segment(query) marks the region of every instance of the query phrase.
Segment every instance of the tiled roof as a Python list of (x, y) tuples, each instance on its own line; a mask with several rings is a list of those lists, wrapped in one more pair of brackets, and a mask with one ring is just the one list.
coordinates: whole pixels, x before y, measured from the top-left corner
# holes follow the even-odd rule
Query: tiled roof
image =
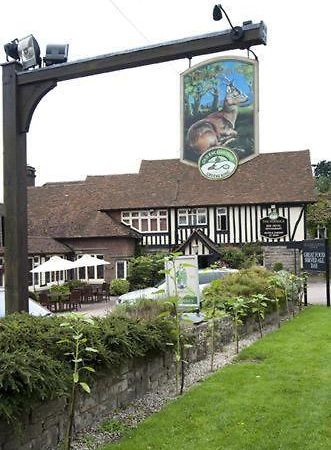
[(126, 226), (117, 222), (106, 214), (99, 211), (101, 198), (106, 196), (106, 192), (99, 191), (98, 188), (85, 182), (79, 183), (54, 183), (39, 187), (32, 187), (28, 189), (28, 231), (30, 236), (47, 236), (63, 238), (80, 237), (138, 237), (137, 233)]
[(101, 237), (129, 237), (138, 238), (139, 234), (101, 211), (125, 209), (185, 206), (273, 203), (315, 202), (314, 185), (308, 151), (289, 152), (261, 154), (240, 166), (234, 175), (223, 181), (207, 180), (200, 175), (198, 169), (180, 162), (178, 159), (142, 161), (139, 174), (133, 174), (98, 176), (89, 176), (85, 181), (56, 183), (49, 183), (41, 187), (32, 187), (28, 189), (28, 206), (29, 236), (45, 236), (58, 238)]
[(88, 178), (86, 182), (96, 187), (98, 192), (107, 192), (107, 197), (99, 201), (103, 210), (120, 209), (145, 208), (175, 206), (223, 205), (238, 204), (278, 203), (315, 202), (314, 185), (310, 162), (309, 151), (290, 152), (268, 153), (262, 154), (239, 166), (235, 174), (226, 180), (220, 181), (208, 180), (201, 176), (197, 168), (183, 163), (176, 159), (142, 161), (139, 174), (92, 177)]

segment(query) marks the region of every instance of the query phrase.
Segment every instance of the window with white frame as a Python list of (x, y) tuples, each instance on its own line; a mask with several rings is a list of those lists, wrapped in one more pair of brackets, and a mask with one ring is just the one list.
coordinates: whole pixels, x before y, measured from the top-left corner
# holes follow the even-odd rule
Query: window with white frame
[(217, 230), (220, 231), (224, 231), (228, 230), (228, 225), (227, 212), (226, 208), (217, 208), (217, 212), (216, 210), (217, 216)]
[(141, 210), (139, 211), (122, 211), (121, 218), (122, 222), (143, 233), (164, 232), (168, 232), (168, 215), (167, 210)]
[[(81, 267), (75, 270), (78, 270), (78, 276), (80, 280), (104, 280), (104, 265), (93, 265), (95, 266)], [(91, 254), (91, 256), (95, 257), (102, 260), (104, 259), (104, 255), (98, 254)]]
[(181, 226), (188, 226), (207, 225), (207, 208), (194, 208), (190, 209), (179, 209), (178, 212), (178, 225)]
[(116, 278), (119, 279), (126, 279), (127, 277), (127, 261), (123, 261), (116, 261)]

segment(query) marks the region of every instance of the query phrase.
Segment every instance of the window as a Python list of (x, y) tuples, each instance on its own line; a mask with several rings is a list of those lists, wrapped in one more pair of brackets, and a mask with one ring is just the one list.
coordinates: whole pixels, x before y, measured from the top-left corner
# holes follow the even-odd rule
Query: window
[(327, 238), (327, 227), (318, 225), (317, 228), (316, 233), (316, 237), (319, 239), (323, 239)]
[(116, 278), (119, 279), (126, 279), (127, 275), (127, 261), (117, 261), (116, 264)]
[(226, 208), (217, 208), (217, 230), (221, 231), (225, 231), (228, 229), (228, 225), (227, 214)]
[(179, 209), (178, 212), (178, 225), (181, 226), (192, 226), (207, 225), (207, 209), (205, 208), (194, 208), (192, 209)]
[[(78, 278), (81, 280), (104, 280), (104, 265), (95, 265), (93, 266), (81, 267), (77, 269), (78, 273)], [(104, 259), (104, 255), (98, 254), (93, 254), (90, 256), (93, 256), (97, 258), (102, 260)]]
[(143, 233), (154, 232), (168, 232), (168, 215), (167, 210), (143, 210), (141, 211), (136, 211), (122, 212), (122, 222)]

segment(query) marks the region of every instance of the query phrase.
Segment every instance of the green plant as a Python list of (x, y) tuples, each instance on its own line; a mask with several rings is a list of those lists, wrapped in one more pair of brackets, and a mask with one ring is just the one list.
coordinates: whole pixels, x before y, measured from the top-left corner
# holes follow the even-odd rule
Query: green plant
[(278, 272), (282, 270), (283, 270), (283, 263), (279, 262), (275, 262), (272, 268), (272, 269), (274, 272)]
[[(73, 352), (70, 344), (71, 332), (67, 327), (60, 327), (61, 323), (68, 320), (58, 316), (46, 317), (36, 317), (25, 314), (13, 314), (0, 319), (0, 416), (9, 421), (17, 420), (23, 412), (27, 411), (37, 403), (61, 397), (69, 393), (72, 386), (72, 364), (66, 353)], [(165, 352), (168, 348), (167, 343), (174, 342), (173, 327), (172, 321), (163, 320), (159, 318), (142, 319), (116, 316), (110, 314), (105, 317), (95, 318), (94, 325), (82, 322), (83, 333), (91, 347), (97, 349), (98, 353), (87, 353), (90, 365), (98, 371), (115, 370), (124, 362), (133, 358)], [(69, 342), (59, 345), (58, 341), (68, 338)], [(90, 373), (86, 372), (87, 378)]]
[(112, 420), (107, 420), (101, 423), (98, 428), (102, 431), (109, 433), (123, 434), (128, 428), (128, 427), (119, 420), (117, 419), (110, 419)]
[(164, 267), (164, 254), (157, 254), (153, 255), (147, 255), (139, 256), (130, 260), (128, 267), (128, 276), (127, 278), (130, 284), (130, 289), (135, 290), (153, 286), (162, 280), (163, 276), (161, 272)]
[[(181, 395), (183, 393), (185, 369), (184, 350), (191, 347), (191, 344), (185, 343), (185, 338), (182, 325), (183, 323), (183, 319), (182, 314), (183, 310), (179, 308), (179, 301), (178, 288), (179, 274), (176, 265), (176, 258), (182, 254), (180, 253), (171, 253), (168, 258), (169, 268), (162, 271), (163, 273), (171, 278), (174, 284), (175, 297), (169, 298), (166, 303), (171, 307), (170, 314), (172, 316), (174, 324), (174, 331), (175, 343), (172, 342), (168, 344), (174, 347), (175, 361), (176, 392)], [(190, 267), (192, 266), (186, 263), (181, 263), (181, 268)], [(170, 316), (167, 310), (161, 315), (164, 316)], [(181, 385), (179, 389), (179, 380), (181, 374)]]
[(66, 284), (71, 292), (74, 289), (79, 288), (85, 286), (86, 286), (87, 283), (83, 281), (79, 280), (71, 280), (66, 283)]
[(265, 295), (261, 294), (254, 294), (250, 299), (250, 307), (252, 312), (256, 315), (258, 322), (260, 334), (261, 338), (263, 336), (262, 327), (263, 329), (262, 323), (263, 319), (264, 321), (266, 309), (268, 305), (268, 299)]
[(111, 281), (110, 286), (110, 295), (115, 296), (123, 295), (124, 294), (128, 292), (129, 290), (130, 285), (128, 280), (124, 279), (115, 279)]
[(236, 345), (236, 353), (239, 354), (239, 326), (243, 324), (243, 318), (247, 315), (247, 311), (248, 307), (247, 300), (241, 296), (229, 299), (227, 306), (227, 310), (230, 315), (231, 316), (234, 328), (234, 333)]
[(206, 309), (213, 307), (213, 302), (216, 302), (216, 307), (221, 310), (225, 308), (225, 305), (229, 298), (241, 297), (250, 298), (252, 295), (261, 294), (273, 299), (276, 294), (274, 287), (269, 283), (273, 273), (260, 266), (254, 266), (247, 269), (241, 269), (239, 272), (228, 275), (222, 279), (213, 281), (210, 286), (204, 289), (203, 294), (203, 308)]
[(64, 442), (64, 450), (70, 450), (71, 446), (72, 432), (76, 400), (76, 396), (78, 387), (87, 393), (90, 393), (90, 388), (85, 379), (82, 382), (81, 374), (85, 371), (94, 373), (95, 369), (92, 367), (85, 364), (85, 360), (87, 359), (87, 354), (92, 353), (98, 353), (98, 350), (92, 347), (87, 346), (88, 339), (84, 334), (84, 325), (87, 324), (94, 326), (94, 322), (92, 319), (76, 314), (71, 314), (66, 317), (66, 321), (61, 323), (60, 326), (65, 328), (70, 331), (68, 336), (58, 341), (58, 344), (64, 344), (70, 347), (71, 352), (67, 352), (64, 354), (70, 356), (70, 360), (72, 364), (72, 379), (71, 392), (69, 402), (69, 411), (67, 427)]
[(50, 292), (53, 293), (63, 295), (69, 294), (70, 293), (69, 286), (66, 284), (63, 284), (59, 285), (54, 285), (50, 287)]
[(204, 309), (205, 315), (205, 319), (209, 321), (208, 322), (210, 333), (210, 355), (211, 353), (210, 371), (213, 372), (214, 370), (214, 364), (215, 348), (216, 330), (216, 326), (217, 320), (225, 316), (226, 314), (224, 310), (222, 311), (218, 309), (216, 304), (215, 297), (213, 303), (212, 301), (212, 306), (208, 309)]

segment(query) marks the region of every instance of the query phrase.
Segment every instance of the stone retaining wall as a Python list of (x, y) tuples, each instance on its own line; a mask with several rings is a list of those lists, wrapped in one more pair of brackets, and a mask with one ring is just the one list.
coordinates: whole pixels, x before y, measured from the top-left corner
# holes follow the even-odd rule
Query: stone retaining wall
[(264, 266), (268, 269), (272, 270), (275, 263), (279, 262), (283, 264), (283, 269), (296, 273), (300, 270), (300, 253), (298, 250), (291, 248), (287, 248), (284, 246), (263, 246), (264, 256)]
[[(152, 356), (148, 358), (131, 360), (120, 368), (116, 373), (99, 374), (98, 378), (94, 384), (90, 395), (83, 394), (79, 395), (75, 420), (74, 431), (78, 432), (94, 424), (96, 420), (108, 416), (113, 410), (127, 405), (134, 400), (140, 398), (147, 393), (155, 393), (170, 382), (174, 383), (175, 371), (173, 355), (169, 352), (164, 354)], [(67, 400), (62, 398), (54, 401), (49, 401), (43, 404), (35, 406), (22, 417), (20, 423), (20, 429), (12, 427), (5, 423), (0, 423), (0, 450), (56, 450), (64, 437), (67, 415)], [(191, 363), (207, 358), (208, 353), (208, 323), (203, 323), (193, 327), (193, 346), (184, 357)], [(219, 350), (223, 345), (231, 342), (233, 334), (231, 322), (228, 318), (224, 318), (219, 321), (218, 335), (216, 346)], [(255, 322), (250, 319), (243, 329), (243, 335), (257, 328)], [(268, 317), (268, 322), (274, 321), (276, 317), (272, 315)]]

